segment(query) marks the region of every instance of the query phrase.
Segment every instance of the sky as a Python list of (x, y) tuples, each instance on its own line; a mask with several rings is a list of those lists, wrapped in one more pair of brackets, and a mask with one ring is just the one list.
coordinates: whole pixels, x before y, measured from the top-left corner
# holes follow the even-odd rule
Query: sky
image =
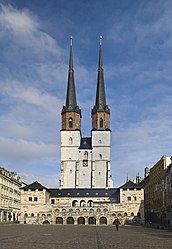
[(91, 136), (91, 110), (95, 102), (99, 46), (99, 36), (103, 36), (102, 44), (104, 75), (107, 102), (111, 111), (111, 171), (115, 188), (125, 183), (127, 177), (132, 180), (138, 175), (144, 177), (144, 168), (153, 166), (163, 155), (171, 156), (172, 132), (172, 1), (168, 0), (73, 0), (36, 0), (32, 1), (22, 0), (0, 0), (0, 166), (17, 173), (25, 183), (29, 184), (36, 180), (47, 187), (58, 187), (60, 175), (60, 145), (61, 111), (65, 102), (67, 85), (69, 56), (70, 36), (73, 35), (73, 54), (77, 102), (82, 111), (82, 136)]

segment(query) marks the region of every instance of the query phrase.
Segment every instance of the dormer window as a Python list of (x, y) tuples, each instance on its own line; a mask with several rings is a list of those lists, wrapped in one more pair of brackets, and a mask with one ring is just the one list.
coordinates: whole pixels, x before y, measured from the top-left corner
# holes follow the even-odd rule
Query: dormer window
[(100, 128), (103, 128), (103, 120), (104, 119), (100, 118)]
[(69, 128), (73, 128), (73, 120), (71, 116), (69, 119)]

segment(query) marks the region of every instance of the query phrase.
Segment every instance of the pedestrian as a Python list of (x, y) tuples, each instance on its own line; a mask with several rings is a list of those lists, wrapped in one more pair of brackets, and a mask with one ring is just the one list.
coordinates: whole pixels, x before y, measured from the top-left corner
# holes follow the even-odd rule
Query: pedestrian
[(118, 218), (116, 217), (114, 221), (115, 227), (116, 225), (116, 229), (118, 232), (120, 222)]

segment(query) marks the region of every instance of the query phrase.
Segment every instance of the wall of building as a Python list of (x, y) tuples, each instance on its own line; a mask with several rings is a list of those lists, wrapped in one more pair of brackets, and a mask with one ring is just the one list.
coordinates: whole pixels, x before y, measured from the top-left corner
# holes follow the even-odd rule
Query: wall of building
[(1, 167), (0, 168), (0, 222), (14, 221), (19, 219), (20, 211), (20, 191), (21, 183), (20, 179), (15, 172), (11, 172)]
[(171, 162), (170, 157), (163, 156), (151, 169), (150, 167), (150, 172), (145, 184), (145, 214), (146, 220), (147, 222), (151, 221), (151, 222), (164, 224), (166, 222), (165, 211), (165, 205), (166, 207), (165, 198), (165, 183), (166, 171), (167, 167), (170, 163)]
[[(144, 214), (143, 193), (143, 189), (139, 191), (134, 190), (133, 192), (127, 191), (129, 195), (138, 196), (137, 200), (127, 201), (122, 191), (120, 194), (122, 197), (121, 203), (112, 203), (108, 197), (103, 197), (99, 196), (95, 197), (87, 196), (89, 197), (58, 197), (50, 198), (49, 194), (46, 190), (40, 191), (37, 190), (33, 191), (22, 191), (21, 219), (21, 223), (36, 224), (43, 224), (44, 222), (48, 222), (51, 224), (60, 224), (61, 221), (64, 224), (70, 224), (71, 220), (75, 224), (82, 222), (85, 224), (95, 224), (99, 225), (104, 224), (113, 225), (115, 217), (118, 217), (122, 223), (131, 222), (135, 222), (144, 223)], [(37, 202), (33, 201), (29, 201), (29, 197), (32, 196), (32, 200), (34, 200), (34, 197), (38, 197)]]

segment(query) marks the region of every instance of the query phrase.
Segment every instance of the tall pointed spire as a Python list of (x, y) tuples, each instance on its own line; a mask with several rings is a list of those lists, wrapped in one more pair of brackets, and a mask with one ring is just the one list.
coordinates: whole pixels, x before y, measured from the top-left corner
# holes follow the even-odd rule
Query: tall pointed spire
[(72, 35), (70, 38), (70, 52), (69, 65), (68, 80), (68, 84), (66, 100), (66, 107), (70, 109), (75, 109), (76, 105), (77, 105), (76, 102), (76, 97), (75, 86), (74, 77), (73, 62), (72, 45)]
[(66, 98), (66, 104), (67, 105), (63, 106), (62, 114), (63, 113), (67, 111), (74, 111), (80, 113), (81, 113), (81, 111), (77, 105), (76, 96), (75, 85), (74, 76), (73, 61), (72, 44), (72, 36), (70, 36), (70, 50), (69, 65), (68, 78), (68, 82)]
[(96, 98), (95, 104), (93, 110), (92, 110), (93, 112), (98, 111), (105, 111), (109, 113), (110, 113), (110, 109), (109, 108), (106, 104), (106, 98), (104, 82), (103, 66), (102, 57), (102, 36), (100, 36), (100, 40), (99, 55), (98, 73), (97, 83)]

